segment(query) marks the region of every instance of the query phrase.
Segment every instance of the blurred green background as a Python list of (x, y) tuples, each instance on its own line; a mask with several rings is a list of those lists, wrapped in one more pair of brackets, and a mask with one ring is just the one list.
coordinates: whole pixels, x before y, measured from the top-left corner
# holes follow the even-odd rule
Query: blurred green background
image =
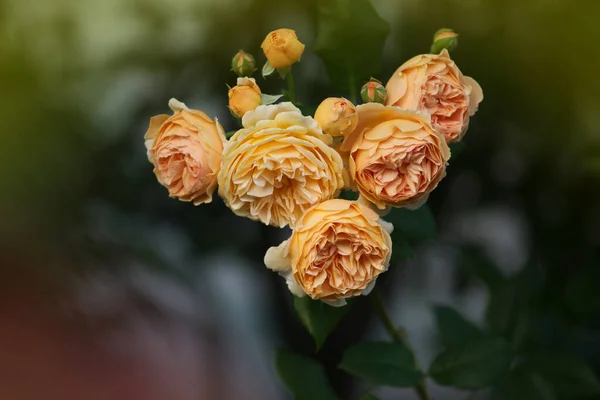
[[(211, 204), (198, 207), (172, 200), (156, 181), (145, 155), (143, 136), (150, 116), (166, 112), (171, 96), (220, 119), (227, 131), (237, 128), (226, 107), (227, 87), (236, 81), (229, 62), (239, 48), (255, 54), (260, 65), (265, 61), (259, 47), (266, 33), (281, 26), (295, 29), (308, 50), (295, 71), (300, 101), (314, 105), (329, 95), (347, 95), (331, 87), (322, 62), (311, 50), (316, 34), (316, 0), (267, 1), (263, 0), (0, 0), (0, 297), (8, 310), (24, 301), (50, 309), (44, 312), (82, 324), (89, 335), (102, 335), (140, 314), (159, 324), (180, 318), (206, 348), (198, 353), (199, 365), (211, 365), (207, 376), (216, 377), (209, 395), (205, 386), (187, 391), (189, 398), (287, 398), (273, 371), (270, 358), (277, 346), (288, 346), (310, 353), (312, 343), (294, 315), (284, 281), (261, 265), (264, 252), (288, 234), (235, 216), (217, 199)], [(415, 347), (426, 363), (437, 347), (430, 307), (432, 303), (452, 304), (478, 323), (485, 322), (490, 292), (481, 281), (482, 264), (492, 264), (507, 277), (532, 264), (536, 273), (517, 312), (526, 310), (527, 322), (520, 326), (521, 314), (507, 316), (509, 329), (521, 329), (525, 345), (575, 350), (600, 372), (600, 136), (600, 53), (596, 50), (600, 37), (600, 1), (587, 0), (372, 0), (376, 10), (391, 26), (378, 79), (385, 81), (398, 66), (414, 55), (428, 51), (434, 31), (450, 26), (460, 34), (459, 45), (452, 55), (462, 71), (482, 84), (485, 97), (465, 139), (465, 149), (451, 161), (447, 176), (429, 200), (438, 225), (437, 238), (415, 242), (410, 259), (397, 258), (380, 284), (398, 321), (417, 336)], [(353, 398), (364, 388), (334, 368), (344, 348), (365, 336), (380, 335), (368, 305), (360, 301), (316, 357), (330, 369), (331, 380), (343, 399)], [(264, 93), (277, 93), (283, 82), (256, 78)], [(413, 398), (411, 391), (384, 389), (380, 398)], [(441, 399), (465, 398), (462, 394), (439, 388)], [(496, 306), (510, 312), (514, 296), (508, 296)]]

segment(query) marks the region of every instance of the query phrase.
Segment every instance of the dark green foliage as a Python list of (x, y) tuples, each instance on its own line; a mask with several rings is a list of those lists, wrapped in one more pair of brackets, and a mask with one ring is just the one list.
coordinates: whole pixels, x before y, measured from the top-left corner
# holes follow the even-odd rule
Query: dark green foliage
[(289, 390), (293, 393), (296, 400), (335, 400), (337, 398), (328, 382), (325, 372), (322, 366), (312, 359), (302, 355), (295, 354), (286, 350), (278, 350), (276, 357), (276, 367), (280, 378)]
[(398, 343), (372, 342), (360, 343), (348, 349), (345, 353), (340, 366), (345, 371), (369, 381), (374, 384), (398, 387), (412, 387), (418, 385), (423, 378), (423, 374), (416, 368), (414, 358), (410, 350)]

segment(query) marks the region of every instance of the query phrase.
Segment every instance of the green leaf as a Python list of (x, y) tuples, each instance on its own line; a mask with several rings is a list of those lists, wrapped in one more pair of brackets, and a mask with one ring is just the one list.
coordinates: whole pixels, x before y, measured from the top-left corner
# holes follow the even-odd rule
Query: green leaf
[(398, 343), (376, 342), (370, 342), (366, 343), (360, 343), (346, 350), (341, 363), (339, 367), (348, 372), (369, 381), (374, 384), (398, 387), (412, 387), (417, 385), (423, 380), (423, 374), (416, 368), (414, 358), (410, 350)]
[(281, 98), (284, 96), (282, 95), (274, 95), (264, 94), (265, 93), (261, 94), (261, 102), (263, 105), (267, 105), (272, 104), (276, 102)]
[(226, 132), (225, 136), (226, 136), (227, 139), (229, 139), (238, 131), (234, 130), (232, 131)]
[(436, 306), (434, 309), (435, 316), (442, 343), (446, 347), (457, 347), (465, 345), (471, 341), (479, 339), (484, 336), (484, 333), (477, 327), (452, 308), (444, 306)]
[(270, 65), (269, 61), (266, 61), (262, 69), (262, 74), (263, 78), (265, 78), (275, 72), (275, 68), (274, 68)]
[(320, 301), (312, 300), (308, 295), (301, 298), (294, 296), (294, 307), (297, 314), (301, 321), (308, 331), (313, 337), (318, 351), (320, 349), (328, 336), (335, 328), (349, 310), (349, 306), (339, 307), (332, 307)]
[(411, 239), (426, 239), (435, 237), (436, 233), (436, 221), (428, 205), (425, 204), (416, 210), (409, 210), (405, 208), (392, 209), (392, 210), (384, 219), (390, 222), (394, 225), (395, 233), (400, 232), (402, 233), (404, 237)]
[(369, 0), (317, 0), (318, 23), (315, 51), (324, 61), (328, 74), (333, 85), (339, 88), (347, 88), (352, 93), (356, 94), (363, 82), (367, 81), (370, 76), (376, 76), (380, 68), (383, 47), (390, 30), (388, 23), (379, 16)]
[(524, 364), (524, 368), (537, 373), (550, 383), (557, 395), (559, 399), (600, 398), (600, 381), (590, 366), (580, 358), (572, 354), (561, 352), (552, 352), (548, 351), (534, 356)]
[(492, 337), (484, 337), (461, 346), (447, 349), (435, 358), (430, 368), (429, 374), (437, 383), (443, 386), (450, 386), (463, 389), (480, 389), (491, 386), (500, 380), (508, 370), (513, 357), (510, 346), (504, 339)]
[(323, 367), (312, 359), (305, 356), (295, 354), (286, 350), (279, 350), (276, 355), (276, 366), (278, 374), (280, 378), (288, 389), (294, 394), (294, 398), (298, 400), (333, 400), (338, 399), (328, 381)]
[(495, 390), (492, 396), (492, 400), (558, 400), (551, 384), (540, 374), (520, 366), (510, 372), (502, 381)]

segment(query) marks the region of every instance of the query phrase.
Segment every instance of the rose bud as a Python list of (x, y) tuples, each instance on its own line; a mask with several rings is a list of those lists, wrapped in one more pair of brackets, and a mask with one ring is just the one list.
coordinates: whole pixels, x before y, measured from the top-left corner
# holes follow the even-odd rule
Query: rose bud
[(256, 69), (256, 63), (254, 57), (250, 54), (241, 50), (232, 58), (232, 69), (238, 76), (242, 77), (251, 76)]
[(347, 137), (341, 147), (341, 151), (349, 153), (349, 169), (350, 177), (362, 196), (382, 211), (389, 207), (418, 207), (426, 201), (429, 194), (446, 174), (446, 166), (450, 156), (450, 150), (443, 137), (432, 128), (429, 115), (374, 103), (367, 103), (357, 107), (359, 122), (355, 132)]
[(255, 79), (242, 77), (237, 79), (237, 85), (230, 89), (228, 93), (229, 101), (229, 108), (234, 115), (241, 118), (246, 112), (254, 110), (257, 107), (262, 103), (261, 91), (259, 87), (256, 83)]
[(306, 211), (294, 229), (290, 238), (277, 247), (270, 248), (265, 255), (265, 264), (268, 268), (278, 272), (286, 279), (290, 291), (298, 297), (309, 296), (333, 306), (344, 306), (347, 298), (360, 295), (367, 295), (372, 289), (378, 276), (388, 269), (392, 249), (391, 232), (394, 226), (379, 219), (379, 215), (366, 206), (352, 201), (336, 199), (323, 202)]
[(342, 136), (346, 136), (352, 132), (355, 129), (358, 122), (358, 116), (354, 105), (348, 100), (344, 98), (326, 98), (319, 106), (314, 114), (314, 118), (321, 127), (324, 132), (334, 137)]
[(417, 110), (430, 115), (434, 129), (443, 134), (448, 143), (460, 141), (468, 129), (470, 115), (474, 114), (483, 98), (482, 89), (474, 79), (464, 76), (450, 57), (448, 52), (445, 48), (439, 55), (427, 54), (414, 57), (398, 68), (386, 85), (388, 95), (386, 105), (399, 107), (405, 109)]
[(235, 133), (227, 143), (223, 155), (223, 164), (218, 177), (219, 185), (219, 193), (228, 207), (236, 214), (277, 227), (293, 226), (308, 208), (338, 195), (344, 184), (343, 175), (343, 164), (341, 156), (331, 147), (332, 137), (323, 133), (313, 118), (305, 116), (291, 103), (286, 102), (273, 105), (262, 105), (244, 115), (242, 122), (244, 128)]
[(176, 198), (182, 201), (190, 201), (197, 205), (211, 202), (213, 193), (217, 185), (217, 176), (221, 163), (221, 156), (225, 140), (225, 134), (217, 119), (212, 120), (208, 115), (201, 111), (189, 109), (182, 103), (172, 98), (168, 104), (174, 112), (173, 116), (165, 115), (159, 115), (151, 118), (149, 127), (144, 137), (149, 161), (154, 164), (154, 172), (159, 182), (169, 190), (170, 197)]
[(431, 49), (431, 54), (438, 54), (444, 49), (451, 51), (455, 49), (458, 43), (458, 35), (451, 29), (440, 29), (434, 34), (433, 43)]
[(387, 96), (387, 92), (385, 88), (380, 81), (373, 78), (364, 85), (361, 89), (361, 97), (364, 103), (374, 102), (384, 104)]
[(274, 68), (284, 68), (290, 66), (299, 60), (303, 53), (305, 48), (305, 45), (299, 41), (295, 31), (290, 29), (279, 29), (269, 33), (266, 37), (261, 45), (261, 47), (270, 65)]

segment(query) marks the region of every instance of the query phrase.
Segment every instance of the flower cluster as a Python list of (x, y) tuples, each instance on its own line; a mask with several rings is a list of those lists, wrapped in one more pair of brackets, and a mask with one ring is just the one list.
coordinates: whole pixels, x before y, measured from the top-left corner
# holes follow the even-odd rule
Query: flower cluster
[[(312, 116), (304, 115), (294, 103), (293, 85), (285, 94), (289, 101), (274, 104), (283, 96), (264, 95), (252, 75), (256, 69), (255, 57), (241, 50), (232, 59), (232, 69), (238, 76), (237, 85), (229, 89), (229, 108), (233, 115), (240, 118), (242, 127), (227, 139), (218, 121), (173, 99), (168, 103), (175, 114), (154, 116), (145, 137), (149, 159), (159, 182), (168, 189), (170, 196), (199, 205), (210, 202), (217, 187), (219, 196), (235, 214), (278, 227), (290, 226), (293, 235), (283, 243), (266, 251), (265, 265), (284, 276), (291, 292), (298, 296), (306, 295), (335, 306), (344, 305), (347, 298), (369, 293), (379, 275), (388, 269), (392, 250), (391, 225), (380, 218), (392, 207), (417, 208), (423, 204), (445, 175), (451, 152), (448, 144), (462, 139), (483, 96), (481, 88), (473, 79), (462, 75), (446, 49), (456, 45), (456, 33), (446, 30), (436, 36), (435, 46), (441, 46), (439, 53), (418, 55), (400, 66), (385, 85), (373, 78), (361, 88), (363, 104), (356, 106), (347, 98), (333, 97), (323, 100)], [(291, 78), (291, 66), (299, 61), (305, 48), (292, 29), (279, 29), (268, 34), (261, 46), (267, 61), (262, 71), (264, 77), (277, 71), (281, 77)], [(342, 189), (358, 191), (360, 197), (355, 201), (339, 199)]]

